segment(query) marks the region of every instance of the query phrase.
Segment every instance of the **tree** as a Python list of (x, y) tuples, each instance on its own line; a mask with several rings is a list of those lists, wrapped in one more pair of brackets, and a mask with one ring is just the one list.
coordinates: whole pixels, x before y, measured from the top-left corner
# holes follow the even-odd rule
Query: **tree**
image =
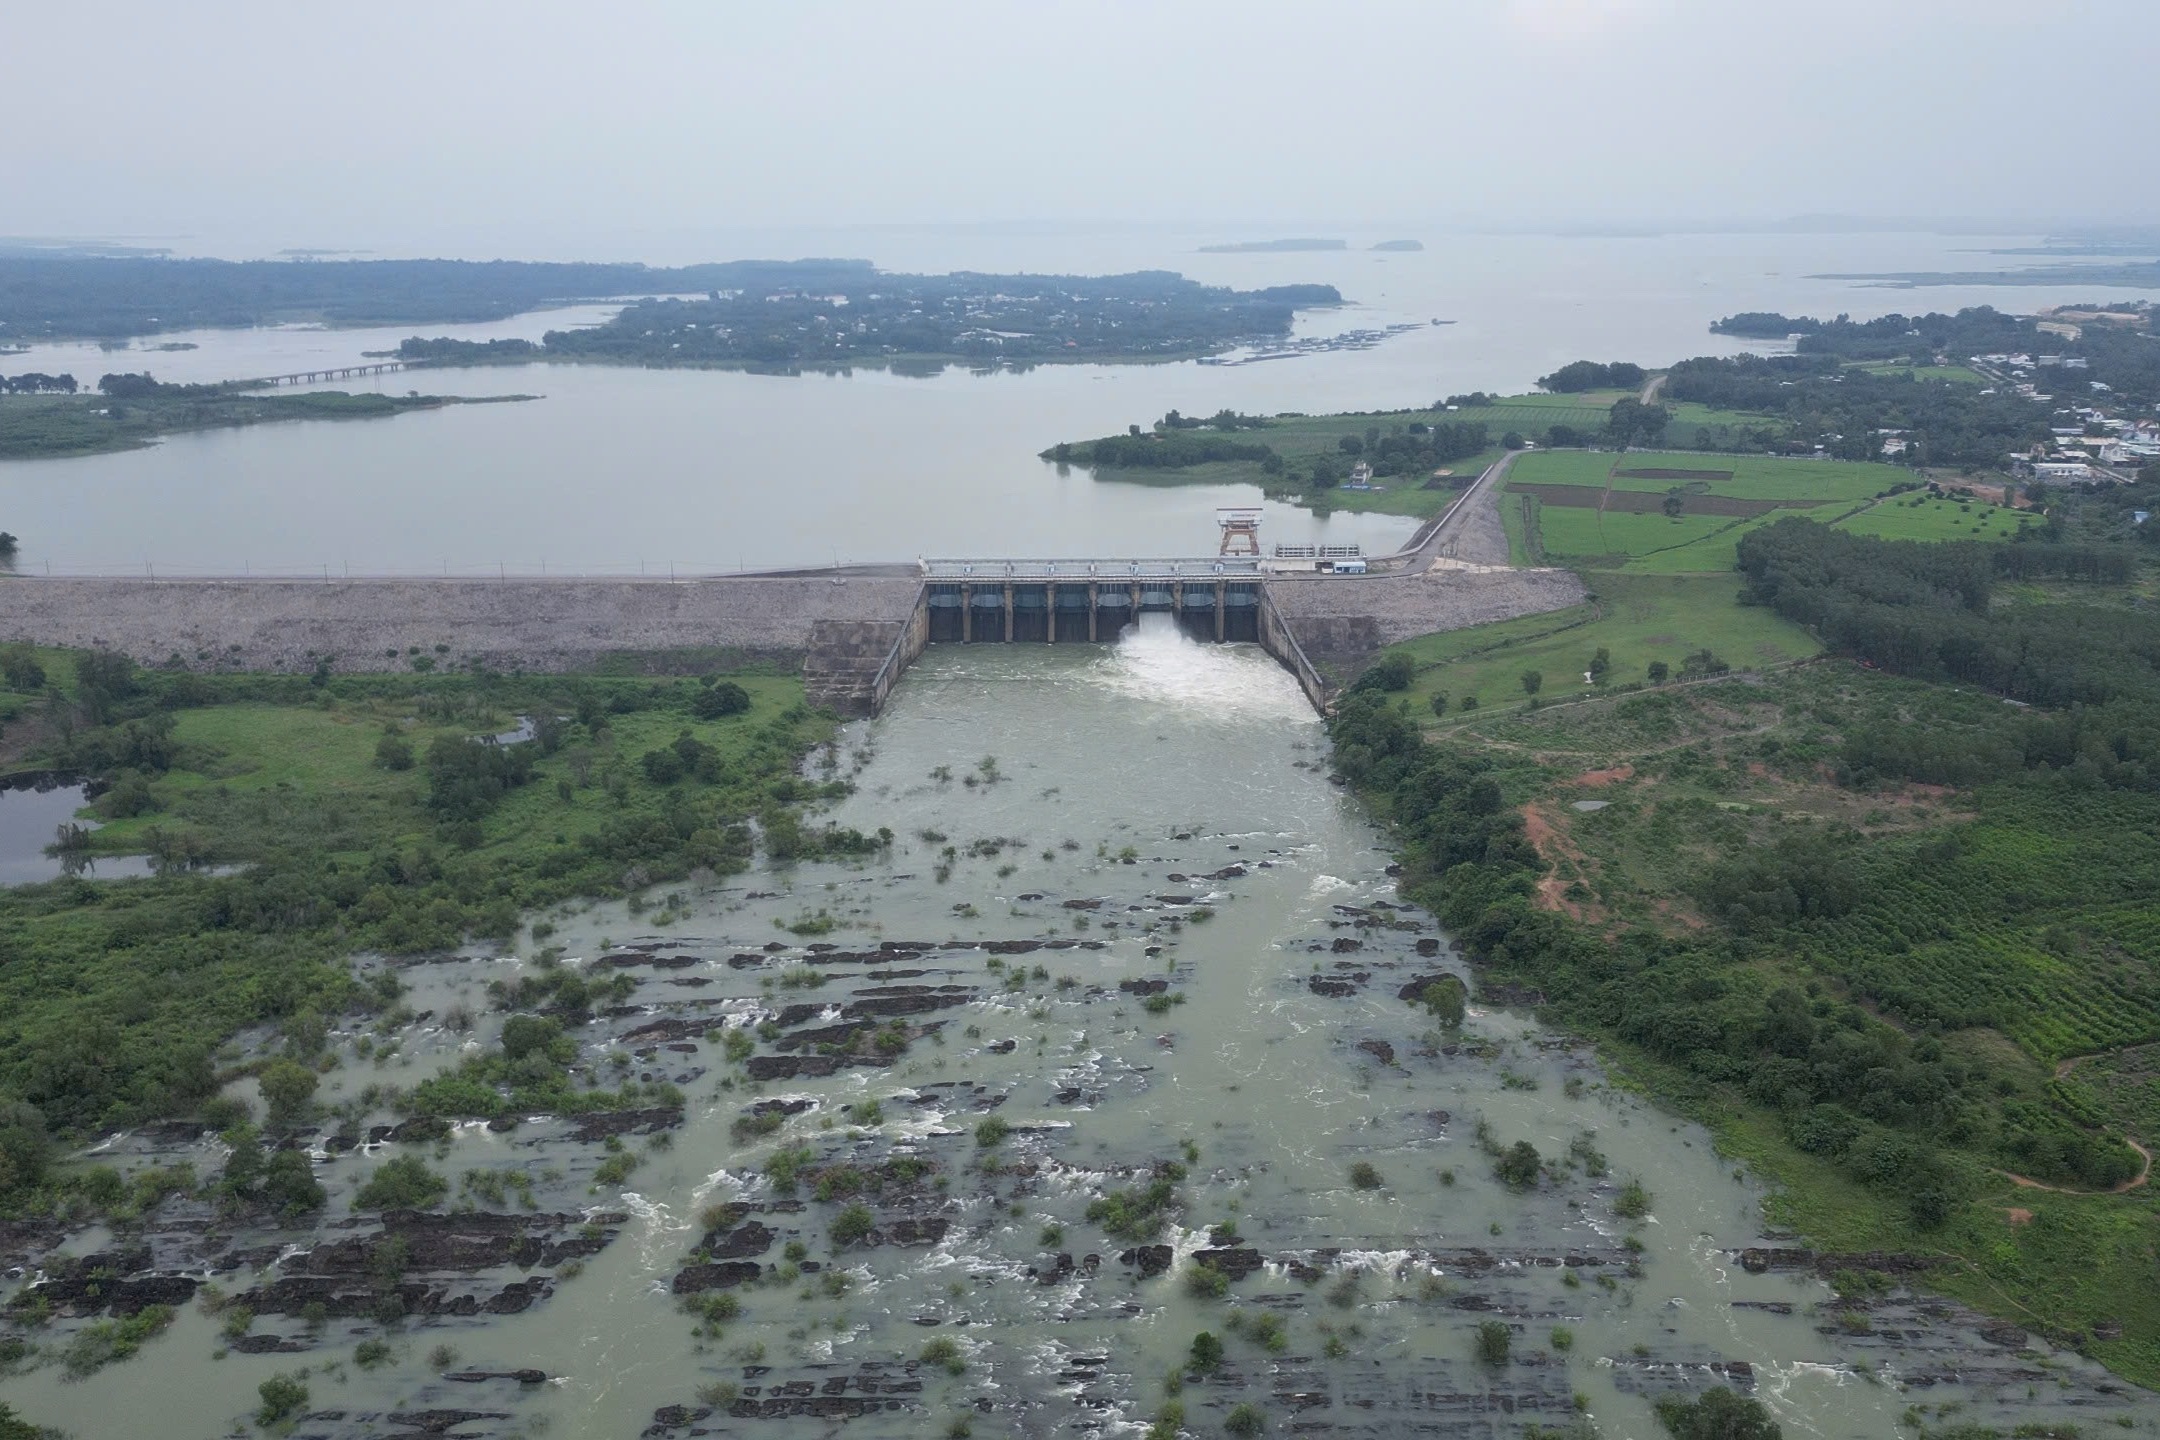
[(1519, 451), (1525, 447), (1525, 437), (1518, 431), (1511, 430), (1504, 433), (1501, 440), (1502, 448), (1511, 451)]
[(1525, 670), (1520, 677), (1520, 683), (1526, 695), (1535, 696), (1540, 690), (1542, 686), (1542, 673), (1536, 670)]
[(378, 1168), (355, 1196), (355, 1209), (374, 1210), (423, 1209), (440, 1200), (447, 1190), (447, 1181), (427, 1168), (419, 1157), (407, 1155), (394, 1158)]
[(318, 1085), (318, 1078), (314, 1071), (292, 1059), (280, 1057), (266, 1064), (258, 1075), (258, 1084), (267, 1107), (268, 1123), (274, 1127), (290, 1127), (305, 1118)]
[(1189, 1354), (1191, 1368), (1202, 1374), (1211, 1373), (1220, 1367), (1224, 1358), (1224, 1347), (1222, 1341), (1210, 1332), (1202, 1331), (1197, 1334), (1191, 1343)]
[(119, 702), (132, 696), (136, 690), (135, 666), (127, 656), (110, 650), (95, 649), (78, 656), (76, 666), (78, 695), (93, 720), (100, 724), (108, 722)]
[(1760, 1402), (1721, 1385), (1706, 1391), (1692, 1401), (1680, 1394), (1667, 1394), (1654, 1401), (1654, 1410), (1661, 1424), (1677, 1440), (1782, 1440), (1782, 1431)]
[(1587, 668), (1588, 672), (1594, 683), (1602, 683), (1610, 670), (1612, 664), (1609, 648), (1601, 646), (1596, 649)]
[(1500, 1155), (1495, 1164), (1495, 1172), (1504, 1184), (1517, 1191), (1527, 1190), (1536, 1185), (1542, 1165), (1541, 1157), (1529, 1141), (1517, 1141)]
[(560, 1025), (555, 1021), (543, 1016), (520, 1014), (511, 1016), (504, 1024), (500, 1042), (505, 1056), (512, 1060), (521, 1060), (531, 1055), (549, 1056), (559, 1048), (568, 1049), (573, 1047), (557, 1044), (564, 1040)]
[(36, 1185), (42, 1178), (51, 1152), (43, 1115), (37, 1108), (19, 1101), (0, 1102), (0, 1196)]
[(1671, 487), (1665, 494), (1661, 507), (1664, 514), (1671, 518), (1679, 518), (1684, 513), (1686, 501), (1686, 491), (1681, 487)]
[(0, 565), (11, 566), (15, 563), (19, 550), (19, 538), (9, 532), (0, 531)]
[(414, 763), (414, 752), (410, 741), (399, 733), (389, 732), (380, 737), (375, 748), (375, 763), (388, 771), (399, 772), (411, 769)]
[(1430, 704), (1432, 712), (1436, 717), (1444, 716), (1449, 706), (1449, 697), (1443, 692), (1435, 692), (1431, 698)]
[(327, 1192), (313, 1175), (311, 1162), (306, 1152), (296, 1149), (284, 1149), (272, 1154), (263, 1168), (259, 1193), (262, 1200), (288, 1219), (321, 1207), (327, 1202)]
[(4, 680), (9, 688), (21, 691), (39, 691), (45, 687), (47, 676), (42, 664), (37, 660), (34, 648), (26, 642), (0, 647), (0, 680)]
[(1418, 998), (1436, 1022), (1447, 1028), (1459, 1027), (1465, 1019), (1467, 991), (1462, 981), (1455, 976), (1444, 976), (1426, 985)]
[(1492, 1367), (1503, 1366), (1509, 1361), (1512, 1337), (1507, 1323), (1497, 1320), (1489, 1320), (1481, 1323), (1476, 1331), (1475, 1350), (1477, 1358), (1482, 1364)]
[(1670, 666), (1664, 660), (1656, 660), (1649, 663), (1647, 670), (1647, 678), (1651, 684), (1663, 684), (1668, 679), (1670, 672)]

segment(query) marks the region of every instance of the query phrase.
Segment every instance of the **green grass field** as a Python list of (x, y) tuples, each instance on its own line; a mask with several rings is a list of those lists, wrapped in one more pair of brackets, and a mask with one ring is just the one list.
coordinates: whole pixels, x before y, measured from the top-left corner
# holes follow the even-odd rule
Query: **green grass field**
[(1958, 365), (1911, 364), (1893, 360), (1850, 363), (1846, 368), (1893, 377), (1909, 374), (1916, 380), (1941, 380), (1978, 385), (1989, 384), (1987, 377), (1969, 367)]
[(2039, 517), (2031, 512), (2012, 510), (1981, 502), (1908, 494), (1881, 501), (1858, 514), (1839, 521), (1838, 528), (1881, 538), (1932, 541), (1957, 540), (2008, 540), (2027, 525), (2038, 523)]
[(1597, 648), (1608, 649), (1612, 666), (1604, 688), (1643, 682), (1650, 662), (1662, 659), (1677, 676), (1684, 656), (1705, 648), (1736, 669), (1785, 663), (1814, 656), (1820, 648), (1804, 630), (1763, 608), (1736, 605), (1737, 579), (1724, 576), (1601, 574), (1594, 577), (1595, 602), (1563, 611), (1419, 637), (1396, 647), (1410, 654), (1419, 669), (1410, 695), (1413, 712), (1428, 717), (1435, 692), (1450, 696), (1449, 722), (1459, 717), (1462, 698), (1476, 695), (1482, 709), (1523, 703), (1522, 672), (1535, 669), (1543, 675), (1541, 698), (1548, 701), (1601, 692), (1581, 678)]

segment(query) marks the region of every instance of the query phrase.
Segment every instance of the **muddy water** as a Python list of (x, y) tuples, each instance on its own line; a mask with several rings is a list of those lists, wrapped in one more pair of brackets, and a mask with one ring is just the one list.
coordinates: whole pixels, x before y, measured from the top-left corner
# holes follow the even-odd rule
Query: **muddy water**
[[(445, 1172), (514, 1166), (532, 1178), (538, 1212), (594, 1219), (597, 1253), (479, 1277), (478, 1292), (536, 1273), (550, 1293), (518, 1314), (321, 1325), (265, 1314), (253, 1330), (299, 1347), (291, 1354), (226, 1353), (218, 1322), (193, 1305), (138, 1357), (71, 1385), (51, 1366), (21, 1372), (0, 1391), (25, 1414), (81, 1433), (220, 1434), (251, 1408), (261, 1379), (309, 1366), (310, 1435), (421, 1434), (424, 1420), (456, 1435), (943, 1434), (963, 1415), (976, 1435), (1139, 1434), (1201, 1329), (1225, 1340), (1223, 1369), (1182, 1385), (1189, 1433), (1218, 1434), (1232, 1404), (1258, 1403), (1275, 1434), (1513, 1436), (1587, 1411), (1604, 1436), (1653, 1436), (1648, 1396), (1732, 1382), (1764, 1398), (1791, 1436), (1888, 1437), (1913, 1403), (2004, 1427), (2062, 1417), (2152, 1426), (2157, 1407), (2088, 1366), (1899, 1291), (1841, 1316), (1810, 1270), (1749, 1272), (1737, 1252), (1763, 1245), (1758, 1189), (1691, 1128), (1608, 1086), (1587, 1051), (1480, 997), (1459, 1032), (1440, 1032), (1397, 992), (1461, 965), (1427, 917), (1399, 906), (1375, 828), (1325, 776), (1323, 736), (1288, 677), (1255, 649), (1203, 647), (1148, 629), (1113, 650), (933, 647), (880, 720), (851, 732), (829, 762), (859, 785), (832, 818), (900, 835), (889, 860), (799, 867), (553, 917), (550, 943), (596, 974), (634, 976), (636, 994), (581, 1035), (595, 1061), (624, 1050), (630, 1073), (677, 1080), (690, 1101), (681, 1127), (621, 1139), (642, 1161), (624, 1185), (590, 1184), (606, 1150), (540, 1118), (503, 1133), (469, 1125), (423, 1153)], [(417, 1019), (389, 1056), (348, 1054), (330, 1095), (416, 1080), (493, 1035), (485, 983), (521, 973), (528, 961), (481, 957), (405, 970)], [(868, 1197), (869, 1239), (837, 1248), (830, 1234), (844, 1202), (779, 1192), (761, 1170), (779, 1148), (809, 1148), (812, 1170), (916, 1157), (927, 1173)], [(333, 1200), (324, 1235), (231, 1234), (266, 1275), (307, 1263), (295, 1252), (358, 1233), (346, 1210), (371, 1156), (324, 1158)], [(1176, 1174), (1178, 1204), (1150, 1251), (1086, 1218), (1091, 1199)], [(800, 1034), (896, 1013), (911, 1039), (889, 1064), (823, 1053)], [(673, 1293), (702, 1248), (741, 1311), (703, 1339)], [(702, 1031), (774, 1020), (751, 1065), (833, 1072), (752, 1082)], [(1498, 1181), (1484, 1142), (1534, 1144), (1547, 1169), (1525, 1192)], [(1189, 1295), (1180, 1272), (1204, 1248), (1238, 1277), (1221, 1300)], [(1474, 1332), (1494, 1319), (1512, 1331), (1508, 1363), (1480, 1364)], [(789, 1111), (777, 1133), (738, 1141), (733, 1124), (758, 1104)], [(356, 1341), (388, 1333), (395, 1358), (372, 1372), (350, 1363)], [(230, 1292), (261, 1281), (215, 1258), (202, 1264)], [(1615, 1212), (1627, 1180), (1650, 1191), (1646, 1218)], [(918, 1360), (940, 1338), (955, 1342), (962, 1374)], [(814, 937), (779, 929), (823, 913), (835, 928)], [(876, 1099), (883, 1118), (859, 1127), (844, 1107)], [(547, 1380), (441, 1378), (537, 1368)], [(168, 1207), (151, 1228), (186, 1235), (186, 1214)], [(977, 1143), (989, 1115), (1011, 1127), (999, 1144)], [(1351, 1183), (1360, 1160), (1379, 1172), (1377, 1189)], [(791, 989), (807, 959), (826, 979)], [(1183, 998), (1151, 1012), (1141, 991)]]

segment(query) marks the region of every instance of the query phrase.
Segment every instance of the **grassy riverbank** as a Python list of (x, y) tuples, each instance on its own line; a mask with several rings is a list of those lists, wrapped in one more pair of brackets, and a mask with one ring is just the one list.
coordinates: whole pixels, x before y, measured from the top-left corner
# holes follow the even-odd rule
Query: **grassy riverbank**
[[(700, 869), (725, 875), (746, 867), (756, 845), (777, 856), (854, 852), (878, 841), (799, 825), (795, 805), (830, 791), (796, 776), (800, 757), (832, 734), (831, 720), (806, 708), (797, 678), (743, 673), (725, 680), (451, 675), (293, 677), (141, 672), (115, 658), (9, 652), (11, 753), (16, 764), (95, 774), (108, 786), (95, 807), (110, 822), (79, 841), (83, 854), (150, 853), (170, 871), (159, 879), (67, 880), (0, 892), (0, 1115), (0, 1211), (42, 1212), (62, 1198), (41, 1181), (47, 1134), (56, 1139), (191, 1111), (216, 1093), (221, 1047), (238, 1031), (307, 1009), (326, 1014), (393, 1003), (354, 984), (343, 960), (356, 950), (401, 954), (450, 949), (472, 937), (507, 943), (529, 909), (572, 897), (626, 895)], [(529, 743), (493, 743), (523, 717), (534, 721)]]
[(142, 448), (169, 434), (285, 421), (372, 419), (460, 404), (523, 400), (532, 396), (463, 397), (315, 391), (284, 394), (215, 389), (210, 393), (193, 393), (211, 387), (172, 387), (187, 392), (117, 401), (94, 395), (13, 395), (0, 397), (0, 460), (58, 458)]
[[(1590, 575), (1600, 602), (1577, 611), (1427, 638), (1407, 648), (1406, 691), (1369, 688), (1348, 698), (1336, 723), (1337, 763), (1399, 831), (1412, 893), (1480, 955), (1488, 982), (1520, 986), (1555, 1021), (1594, 1036), (1624, 1072), (1663, 1102), (1710, 1125), (1725, 1153), (1778, 1183), (1768, 1217), (1858, 1272), (1918, 1266), (1926, 1283), (2000, 1318), (2093, 1355), (2139, 1384), (2160, 1384), (2160, 1303), (2148, 1283), (2160, 1202), (2138, 1149), (2160, 1136), (2160, 792), (2145, 782), (2142, 731), (2153, 703), (2144, 636), (2153, 622), (2124, 602), (2141, 578), (1995, 585), (1992, 606), (1943, 608), (1936, 590), (1877, 601), (1897, 566), (1965, 564), (1990, 552), (1868, 549), (1840, 551), (1837, 575), (1881, 566), (1834, 603), (1803, 600), (1789, 581), (1744, 607), (1735, 602), (1745, 577)], [(2051, 676), (2110, 675), (2084, 714), (2007, 707), (1941, 634), (2015, 636), (2053, 658)], [(1781, 612), (1800, 605), (1878, 606), (1849, 611), (1832, 638), (1871, 657), (1765, 669), (1812, 653), (1818, 640)], [(1698, 664), (1694, 683), (1645, 686), (1646, 660), (1710, 648), (1734, 673)], [(1904, 626), (1904, 659), (1846, 638), (1874, 623)], [(2048, 569), (2044, 547), (2009, 547), (2018, 565)], [(1524, 706), (1520, 674), (1543, 673), (1540, 704)], [(1602, 650), (1611, 667), (1597, 686), (1577, 683)], [(1465, 714), (1460, 699), (1482, 689), (1487, 703)]]

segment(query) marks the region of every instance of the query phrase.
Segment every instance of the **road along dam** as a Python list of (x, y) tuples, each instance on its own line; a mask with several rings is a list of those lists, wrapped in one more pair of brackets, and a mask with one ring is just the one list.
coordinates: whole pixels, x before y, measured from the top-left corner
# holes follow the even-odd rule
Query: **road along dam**
[(1183, 560), (942, 561), (808, 573), (673, 579), (268, 579), (10, 578), (0, 582), (0, 641), (117, 650), (145, 665), (205, 670), (402, 671), (417, 668), (567, 671), (606, 668), (678, 674), (748, 659), (802, 665), (812, 699), (848, 714), (874, 714), (908, 664), (930, 643), (1107, 643), (1144, 613), (1169, 613), (1195, 639), (1258, 642), (1290, 668), (1316, 706), (1324, 706), (1335, 682), (1385, 646), (1413, 635), (1559, 608), (1581, 600), (1580, 582), (1563, 572), (1428, 568), (1365, 576), (1267, 575), (1256, 560), (1208, 558)]

